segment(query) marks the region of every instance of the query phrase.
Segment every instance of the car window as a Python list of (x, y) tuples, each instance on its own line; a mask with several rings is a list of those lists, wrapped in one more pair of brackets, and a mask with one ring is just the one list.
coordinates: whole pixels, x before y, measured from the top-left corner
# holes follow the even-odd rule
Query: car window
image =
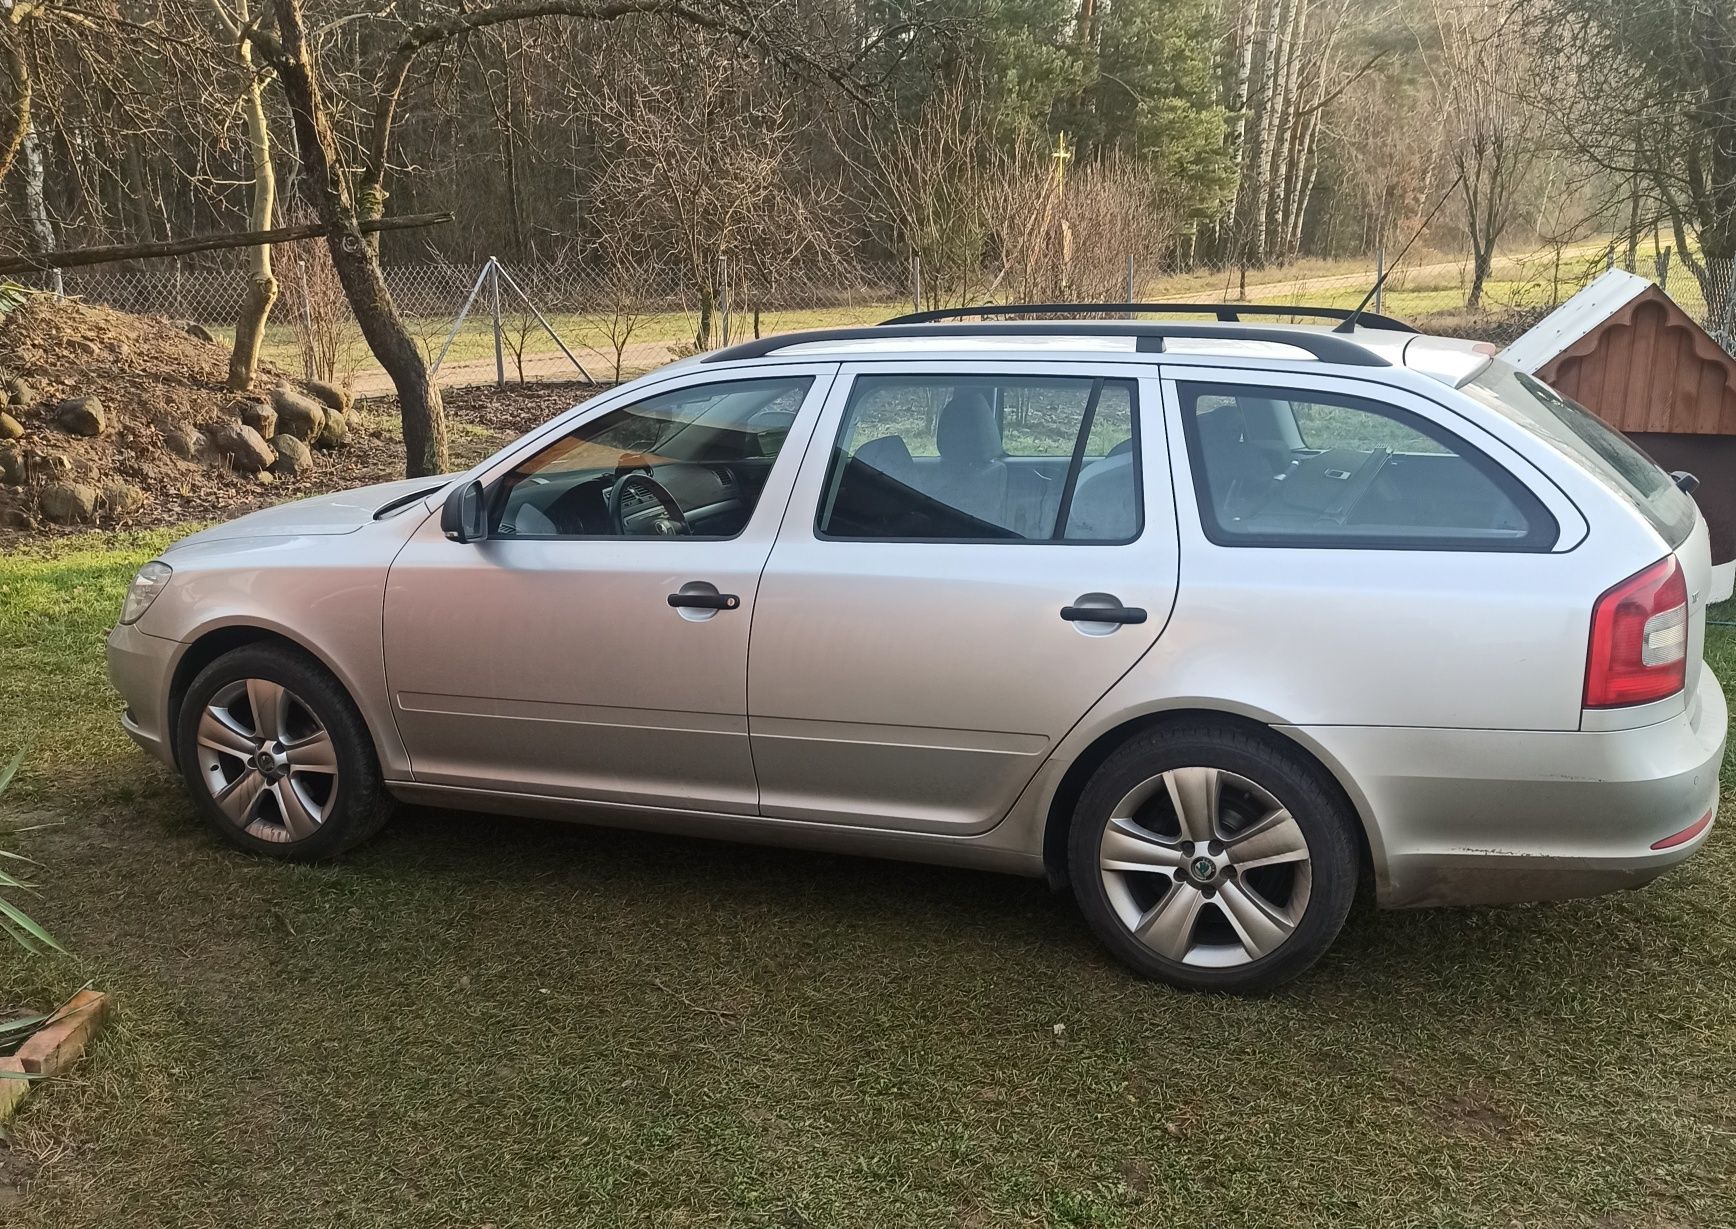
[(587, 422), (517, 465), (491, 494), (491, 535), (502, 538), (653, 536), (732, 537), (744, 529), (812, 381), (804, 376), (718, 382), (674, 389), (607, 412)]
[(1684, 540), (1695, 524), (1695, 504), (1650, 457), (1584, 407), (1539, 380), (1502, 362), (1495, 362), (1463, 387), (1464, 392), (1552, 443), (1641, 513), (1672, 549)]
[(1127, 542), (1137, 537), (1141, 527), (1139, 446), (1134, 381), (1085, 377), (865, 375), (853, 382), (835, 443), (816, 529), (822, 537), (919, 541), (1010, 541)]
[(1220, 544), (1420, 549), (1547, 550), (1558, 533), (1554, 519), (1523, 483), (1475, 447), (1422, 416), (1365, 398), (1324, 392), (1185, 383), (1178, 388), (1191, 467), (1207, 537)]

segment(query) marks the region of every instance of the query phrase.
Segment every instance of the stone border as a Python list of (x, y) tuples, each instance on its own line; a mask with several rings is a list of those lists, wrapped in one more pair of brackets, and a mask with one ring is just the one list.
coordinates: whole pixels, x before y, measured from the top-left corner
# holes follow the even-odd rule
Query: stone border
[[(110, 1001), (106, 994), (86, 989), (80, 991), (53, 1013), (47, 1021), (20, 1046), (13, 1057), (0, 1059), (0, 1117), (0, 1124), (9, 1119), (29, 1093), (36, 1079), (61, 1075), (78, 1060), (90, 1040), (100, 1029), (108, 1014)], [(20, 1075), (32, 1077), (28, 1079), (12, 1078)]]

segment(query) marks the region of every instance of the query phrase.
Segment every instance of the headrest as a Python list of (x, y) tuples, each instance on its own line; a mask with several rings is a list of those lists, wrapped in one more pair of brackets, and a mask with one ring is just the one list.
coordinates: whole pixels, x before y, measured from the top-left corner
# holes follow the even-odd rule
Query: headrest
[(886, 436), (865, 442), (856, 449), (853, 459), (896, 480), (904, 481), (913, 469), (913, 461), (905, 441), (899, 436)]
[(1221, 406), (1196, 415), (1201, 439), (1217, 445), (1240, 443), (1243, 437), (1243, 417), (1239, 407)]
[(942, 410), (937, 423), (936, 442), (940, 456), (945, 460), (969, 464), (980, 464), (999, 459), (1004, 453), (998, 423), (987, 399), (980, 392), (969, 390), (956, 394)]

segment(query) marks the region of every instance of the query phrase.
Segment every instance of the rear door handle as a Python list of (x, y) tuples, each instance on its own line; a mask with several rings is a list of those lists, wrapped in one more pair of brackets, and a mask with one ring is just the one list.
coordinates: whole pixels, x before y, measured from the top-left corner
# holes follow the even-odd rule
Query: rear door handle
[(739, 595), (723, 593), (678, 591), (667, 596), (668, 606), (676, 608), (694, 608), (712, 610), (732, 610), (740, 607)]
[(1143, 624), (1149, 615), (1144, 608), (1123, 606), (1086, 606), (1071, 605), (1061, 608), (1060, 617), (1065, 621), (1122, 624)]

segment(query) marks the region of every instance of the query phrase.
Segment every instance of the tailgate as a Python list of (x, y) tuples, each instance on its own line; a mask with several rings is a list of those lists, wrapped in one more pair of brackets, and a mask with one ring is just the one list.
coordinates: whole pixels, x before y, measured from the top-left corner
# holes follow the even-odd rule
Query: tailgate
[(1709, 594), (1712, 583), (1712, 567), (1710, 559), (1708, 527), (1704, 517), (1697, 510), (1693, 527), (1686, 538), (1676, 547), (1675, 555), (1682, 570), (1688, 593), (1689, 618), (1685, 689), (1691, 697), (1697, 684), (1702, 663)]

